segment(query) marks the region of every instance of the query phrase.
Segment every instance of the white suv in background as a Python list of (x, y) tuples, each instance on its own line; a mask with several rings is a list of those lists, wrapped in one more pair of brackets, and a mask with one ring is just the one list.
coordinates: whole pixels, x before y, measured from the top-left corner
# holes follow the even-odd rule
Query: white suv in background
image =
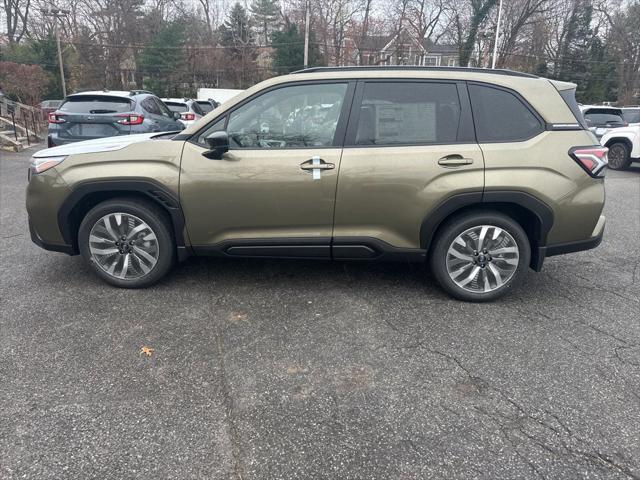
[(179, 113), (180, 117), (179, 121), (187, 127), (191, 125), (204, 116), (206, 114), (196, 100), (184, 98), (163, 98), (162, 100), (171, 111)]
[(640, 106), (622, 107), (622, 113), (626, 126), (610, 130), (605, 133), (600, 139), (601, 144), (609, 148), (608, 158), (609, 160), (609, 167), (616, 170), (622, 170), (628, 168), (632, 162), (640, 162)]

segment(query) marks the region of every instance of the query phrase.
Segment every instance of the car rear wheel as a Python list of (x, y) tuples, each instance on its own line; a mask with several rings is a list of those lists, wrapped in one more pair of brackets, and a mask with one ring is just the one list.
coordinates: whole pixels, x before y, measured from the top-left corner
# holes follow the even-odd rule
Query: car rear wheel
[(616, 170), (622, 170), (627, 169), (630, 165), (631, 161), (630, 156), (630, 149), (625, 143), (617, 142), (609, 145), (608, 160), (608, 165), (611, 169)]
[(519, 224), (509, 217), (498, 212), (472, 212), (454, 218), (442, 227), (435, 241), (430, 258), (432, 272), (446, 292), (458, 299), (478, 302), (494, 300), (502, 296), (512, 289), (521, 279), (529, 264), (531, 252), (527, 235)]
[(79, 227), (78, 240), (81, 254), (89, 266), (100, 278), (113, 285), (126, 288), (139, 288), (154, 284), (168, 272), (174, 261), (175, 248), (168, 222), (161, 209), (148, 202), (125, 198), (108, 200), (98, 205), (87, 213)]

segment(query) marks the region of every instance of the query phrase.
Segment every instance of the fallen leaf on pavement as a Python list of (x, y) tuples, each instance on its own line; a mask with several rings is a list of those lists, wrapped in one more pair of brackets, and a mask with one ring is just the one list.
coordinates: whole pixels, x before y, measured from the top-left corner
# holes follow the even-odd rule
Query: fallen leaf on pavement
[(146, 354), (147, 356), (151, 356), (154, 349), (146, 346), (143, 346), (140, 351), (139, 355)]

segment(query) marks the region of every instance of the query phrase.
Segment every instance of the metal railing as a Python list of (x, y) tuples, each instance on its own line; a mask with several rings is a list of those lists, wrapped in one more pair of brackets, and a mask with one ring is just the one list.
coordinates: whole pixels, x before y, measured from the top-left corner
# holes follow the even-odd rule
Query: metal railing
[(13, 136), (16, 143), (22, 143), (23, 139), (30, 146), (32, 142), (37, 142), (46, 137), (46, 132), (47, 124), (41, 109), (13, 101), (4, 96), (0, 97), (0, 132), (3, 132), (5, 138)]

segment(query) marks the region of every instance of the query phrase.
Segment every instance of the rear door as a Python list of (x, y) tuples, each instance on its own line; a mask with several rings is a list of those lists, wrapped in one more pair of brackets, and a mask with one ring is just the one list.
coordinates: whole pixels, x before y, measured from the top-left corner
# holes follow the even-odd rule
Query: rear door
[(436, 206), (448, 197), (458, 193), (473, 192), (481, 198), (484, 180), (484, 166), (482, 153), (475, 140), (468, 96), (464, 82), (415, 80), (394, 80), (360, 81), (357, 87), (342, 158), (337, 189), (333, 247), (333, 257), (340, 258), (375, 256), (381, 250), (408, 249), (421, 249), (421, 227), (424, 219)]
[(132, 100), (125, 97), (102, 95), (74, 95), (69, 97), (59, 109), (57, 117), (63, 121), (58, 124), (60, 138), (64, 139), (83, 140), (130, 134), (131, 126), (126, 124), (126, 114), (132, 112), (134, 106)]

